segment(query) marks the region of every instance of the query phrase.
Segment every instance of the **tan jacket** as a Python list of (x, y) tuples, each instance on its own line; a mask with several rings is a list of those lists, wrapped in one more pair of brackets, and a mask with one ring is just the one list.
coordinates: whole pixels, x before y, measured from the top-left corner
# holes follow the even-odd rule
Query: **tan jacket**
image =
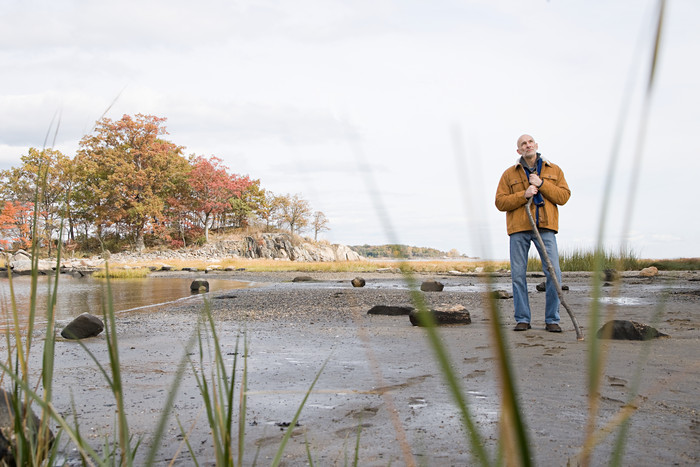
[[(505, 170), (499, 182), (495, 199), (495, 204), (498, 210), (506, 212), (507, 231), (508, 235), (519, 232), (532, 230), (525, 206), (528, 200), (523, 196), (529, 184), (528, 177), (522, 166), (519, 163)], [(539, 208), (539, 227), (549, 229), (558, 232), (558, 205), (564, 205), (569, 199), (571, 193), (562, 171), (559, 167), (543, 158), (540, 178), (544, 181), (539, 190), (545, 201), (545, 205)], [(532, 215), (535, 220), (535, 207), (534, 202), (531, 206)]]

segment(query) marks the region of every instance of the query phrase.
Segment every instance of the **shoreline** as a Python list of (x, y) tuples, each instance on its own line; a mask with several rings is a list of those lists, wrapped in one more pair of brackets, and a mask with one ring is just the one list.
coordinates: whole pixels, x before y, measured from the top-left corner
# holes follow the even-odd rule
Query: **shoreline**
[[(414, 461), (428, 465), (464, 465), (473, 463), (459, 416), (440, 374), (422, 328), (413, 327), (405, 317), (367, 315), (373, 305), (411, 305), (401, 274), (389, 273), (239, 272), (231, 273), (186, 273), (189, 278), (211, 277), (253, 281), (261, 285), (206, 296), (224, 353), (232, 359), (244, 337), (247, 345), (248, 387), (244, 464), (271, 461), (284, 433), (277, 424), (290, 421), (318, 371), (326, 363), (282, 457), (288, 466), (307, 463), (306, 442), (317, 465), (345, 465), (346, 456), (354, 456), (358, 427), (360, 431), (359, 464), (373, 466), (406, 465), (405, 453), (411, 451)], [(617, 306), (617, 317), (650, 323), (665, 294), (665, 310), (656, 327), (671, 337), (643, 343), (612, 341), (601, 391), (599, 423), (605, 423), (626, 405), (626, 394), (635, 382), (635, 366), (646, 347), (651, 350), (640, 379), (641, 402), (632, 420), (624, 463), (694, 465), (700, 461), (697, 445), (699, 368), (700, 285), (694, 272), (647, 278), (622, 276), (621, 295), (637, 298), (634, 305)], [(579, 343), (563, 309), (561, 335), (543, 331), (544, 294), (533, 291), (542, 276), (534, 273), (528, 278), (534, 329), (513, 334), (512, 300), (499, 300), (499, 316), (511, 356), (535, 464), (564, 465), (579, 454), (587, 410), (586, 368), (587, 342)], [(129, 424), (134, 435), (144, 437), (143, 456), (176, 371), (205, 302), (204, 296), (184, 304), (118, 315), (117, 326)], [(494, 289), (510, 287), (509, 274), (451, 276), (431, 273), (417, 275), (417, 280), (435, 279), (445, 283), (444, 292), (423, 293), (429, 304), (462, 304), (471, 312), (471, 325), (441, 327), (440, 332), (489, 452), (495, 450), (499, 418), (499, 385), (492, 351), (485, 293), (471, 290), (494, 278)], [(72, 421), (71, 396), (80, 401), (77, 415), (81, 428), (99, 448), (114, 426), (114, 402), (98, 371), (78, 343), (57, 339), (54, 405)], [(167, 465), (179, 449), (185, 449), (173, 414), (189, 429), (200, 465), (213, 462), (211, 440), (196, 382), (189, 370), (179, 388), (156, 465)], [(566, 297), (582, 326), (588, 327), (591, 274), (565, 273), (563, 282), (571, 287)], [(107, 359), (104, 334), (82, 343), (102, 361)], [(592, 464), (606, 463), (614, 439), (608, 437), (596, 450)], [(358, 274), (368, 280), (365, 288), (353, 288), (348, 282)], [(189, 455), (181, 451), (174, 465), (191, 465)], [(298, 275), (311, 275), (315, 282), (290, 282)]]

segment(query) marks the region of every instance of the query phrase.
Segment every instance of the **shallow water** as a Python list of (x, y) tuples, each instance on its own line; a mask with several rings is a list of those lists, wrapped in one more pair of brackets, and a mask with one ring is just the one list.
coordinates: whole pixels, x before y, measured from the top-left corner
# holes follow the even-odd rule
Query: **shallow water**
[[(134, 279), (112, 279), (109, 283), (115, 313), (140, 310), (147, 312), (150, 308), (161, 305), (191, 299), (199, 294), (189, 291), (193, 278), (171, 277), (149, 277)], [(70, 320), (85, 312), (100, 316), (108, 302), (108, 289), (106, 280), (87, 276), (79, 278), (63, 273), (59, 278), (57, 301), (55, 311), (56, 320)], [(28, 324), (30, 306), (31, 276), (14, 276), (11, 284), (9, 279), (0, 279), (0, 328), (12, 322), (11, 285), (13, 291), (20, 324)], [(54, 287), (55, 276), (40, 276), (38, 280), (35, 319), (35, 324), (40, 325), (46, 322), (47, 298)], [(207, 278), (210, 286), (210, 293), (218, 293), (251, 286), (250, 282)]]

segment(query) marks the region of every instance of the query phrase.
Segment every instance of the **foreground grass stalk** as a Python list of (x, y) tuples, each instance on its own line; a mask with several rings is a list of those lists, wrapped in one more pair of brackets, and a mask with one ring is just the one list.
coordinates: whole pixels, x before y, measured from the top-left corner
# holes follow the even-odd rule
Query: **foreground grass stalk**
[[(110, 387), (115, 399), (117, 407), (118, 426), (121, 461), (121, 466), (129, 466), (133, 465), (133, 457), (134, 453), (130, 444), (131, 439), (130, 437), (127, 418), (126, 414), (119, 356), (116, 322), (114, 314), (114, 307), (112, 298), (111, 283), (107, 278), (107, 305), (103, 310), (105, 329), (105, 334), (108, 351), (112, 377), (110, 381)], [(106, 264), (107, 271), (109, 271), (109, 264)]]
[(287, 443), (292, 435), (293, 431), (296, 426), (302, 411), (312, 391), (330, 358), (330, 355), (324, 362), (316, 375), (299, 406), (285, 433), (275, 456), (271, 464), (272, 467), (278, 467), (282, 460), (282, 456)]
[[(230, 376), (227, 370), (223, 351), (220, 346), (215, 324), (207, 303), (205, 301), (204, 315), (198, 323), (199, 369), (198, 371), (191, 359), (190, 364), (205, 405), (205, 409), (212, 435), (217, 465), (234, 465), (232, 448), (233, 402), (240, 336), (237, 337)], [(210, 353), (213, 352), (214, 361), (209, 381), (205, 374), (205, 369), (207, 361), (204, 342), (209, 340), (211, 335)], [(240, 425), (244, 426), (245, 414), (240, 412)], [(205, 329), (202, 321), (206, 322), (207, 326)], [(243, 444), (239, 438), (239, 448)], [(192, 457), (196, 455), (191, 451)], [(244, 387), (241, 392), (245, 393)]]
[(422, 295), (419, 291), (412, 274), (404, 272), (404, 279), (408, 284), (412, 300), (418, 311), (418, 318), (426, 331), (427, 337), (444, 378), (460, 412), (462, 420), (467, 429), (468, 439), (476, 463), (486, 466), (495, 465), (490, 459), (484, 447), (483, 437), (477, 427), (452, 366), (447, 350), (443, 344), (438, 333), (436, 324)]

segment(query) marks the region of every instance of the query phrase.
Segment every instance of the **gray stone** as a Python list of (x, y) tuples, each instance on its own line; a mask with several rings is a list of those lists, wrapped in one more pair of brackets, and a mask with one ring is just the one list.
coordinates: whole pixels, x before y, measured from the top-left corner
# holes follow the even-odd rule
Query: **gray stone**
[(649, 340), (655, 338), (669, 336), (660, 332), (651, 326), (633, 321), (623, 320), (614, 320), (606, 322), (597, 333), (597, 338), (607, 338), (617, 340)]
[(209, 290), (209, 282), (206, 280), (202, 279), (199, 279), (195, 280), (191, 283), (190, 288), (192, 292), (208, 292)]
[(351, 283), (353, 286), (354, 287), (364, 287), (366, 284), (366, 280), (360, 277), (355, 277), (357, 278), (352, 279)]
[(61, 336), (67, 339), (80, 339), (92, 337), (99, 335), (104, 329), (104, 324), (100, 318), (88, 313), (83, 313), (77, 317), (64, 328), (61, 332)]
[(407, 306), (376, 305), (369, 310), (367, 314), (381, 315), (390, 316), (394, 316), (409, 315), (414, 309), (413, 307)]
[(313, 280), (313, 278), (309, 276), (297, 276), (292, 279), (292, 282), (312, 282)]
[(440, 282), (433, 280), (429, 280), (423, 282), (420, 287), (421, 292), (422, 291), (429, 292), (439, 292), (443, 291), (444, 287), (444, 284)]
[(510, 293), (504, 290), (493, 290), (490, 295), (492, 298), (499, 299), (509, 299), (513, 297)]
[(540, 292), (542, 292), (546, 291), (546, 282), (542, 282), (536, 285), (536, 290)]
[[(450, 308), (438, 309), (433, 309), (428, 311), (436, 325), (466, 325), (471, 324), (471, 318), (469, 313), (463, 305), (457, 305)], [(419, 317), (419, 310), (413, 310), (409, 315), (409, 319), (412, 325), (417, 326), (422, 326)]]

